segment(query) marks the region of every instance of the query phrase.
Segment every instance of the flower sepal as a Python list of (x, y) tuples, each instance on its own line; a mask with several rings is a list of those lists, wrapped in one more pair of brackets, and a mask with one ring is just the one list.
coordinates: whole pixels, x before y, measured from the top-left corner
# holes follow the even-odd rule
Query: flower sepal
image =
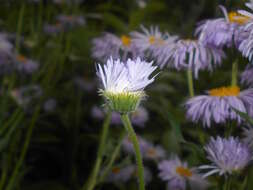
[(106, 100), (106, 102), (110, 110), (118, 112), (122, 114), (133, 112), (137, 109), (139, 105), (141, 100), (146, 96), (144, 92), (143, 91), (135, 92), (126, 92), (118, 93), (108, 92), (101, 90), (100, 93)]

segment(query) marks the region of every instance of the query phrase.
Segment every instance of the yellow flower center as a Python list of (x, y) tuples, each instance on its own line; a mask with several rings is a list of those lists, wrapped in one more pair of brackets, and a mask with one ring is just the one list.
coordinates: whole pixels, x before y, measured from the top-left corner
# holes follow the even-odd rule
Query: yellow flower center
[(250, 18), (246, 16), (240, 14), (236, 12), (230, 12), (228, 15), (229, 21), (232, 23), (236, 23), (241, 25), (244, 24), (249, 21)]
[(112, 173), (117, 174), (120, 172), (120, 168), (119, 167), (115, 167), (113, 168), (112, 169)]
[(183, 177), (191, 177), (192, 175), (192, 171), (191, 173), (190, 169), (180, 166), (176, 168), (176, 173)]
[(156, 40), (155, 36), (150, 36), (149, 38), (149, 42), (150, 44), (154, 44)]
[(131, 38), (125, 35), (122, 35), (121, 38), (122, 44), (125, 46), (130, 46), (131, 42)]
[(22, 62), (23, 63), (27, 63), (27, 58), (25, 56), (21, 55), (17, 55), (16, 57), (18, 61)]
[(223, 87), (209, 90), (208, 92), (210, 96), (224, 97), (225, 96), (238, 96), (240, 93), (240, 88), (238, 86), (234, 86), (232, 87)]
[(150, 148), (147, 150), (147, 154), (150, 156), (155, 156), (156, 154), (156, 150), (154, 148)]

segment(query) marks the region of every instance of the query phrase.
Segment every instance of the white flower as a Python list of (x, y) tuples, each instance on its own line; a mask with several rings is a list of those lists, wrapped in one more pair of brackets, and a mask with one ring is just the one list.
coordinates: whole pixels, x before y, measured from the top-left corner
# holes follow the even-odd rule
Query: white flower
[(144, 89), (145, 87), (154, 81), (155, 76), (150, 78), (150, 75), (154, 72), (157, 67), (156, 66), (152, 66), (152, 62), (148, 63), (149, 62), (142, 61), (139, 57), (135, 60), (128, 59), (126, 63), (124, 63), (119, 60), (113, 60), (111, 57), (103, 67), (98, 63), (97, 75), (101, 80), (103, 85), (103, 89), (99, 91), (105, 96), (105, 98), (108, 100), (109, 106), (112, 110), (120, 112), (125, 112), (134, 111), (138, 105), (141, 99), (145, 96)]

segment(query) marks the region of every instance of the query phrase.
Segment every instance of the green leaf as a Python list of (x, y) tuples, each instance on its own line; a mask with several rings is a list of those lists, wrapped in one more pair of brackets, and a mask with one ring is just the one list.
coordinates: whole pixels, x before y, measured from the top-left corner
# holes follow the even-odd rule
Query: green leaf
[(244, 119), (245, 119), (245, 121), (249, 123), (249, 124), (253, 126), (253, 118), (252, 118), (246, 113), (240, 111), (234, 108), (231, 108)]

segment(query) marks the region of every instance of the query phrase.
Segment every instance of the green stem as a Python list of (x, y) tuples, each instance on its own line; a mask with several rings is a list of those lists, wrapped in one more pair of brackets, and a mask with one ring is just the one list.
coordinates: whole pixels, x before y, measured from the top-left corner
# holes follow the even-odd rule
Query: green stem
[(90, 177), (86, 189), (86, 184), (83, 185), (82, 190), (93, 190), (96, 185), (97, 181), (96, 182), (97, 178), (99, 172), (103, 157), (106, 141), (108, 135), (109, 127), (111, 119), (111, 113), (110, 111), (107, 115), (103, 124), (103, 127), (101, 135), (99, 147), (98, 146), (97, 158), (95, 162), (95, 164)]
[(19, 18), (17, 26), (16, 41), (15, 48), (16, 46), (16, 53), (19, 53), (20, 45), (20, 38), (22, 29), (23, 21), (24, 14), (25, 10), (25, 3), (23, 3), (21, 9), (20, 8)]
[(6, 188), (6, 190), (10, 190), (14, 188), (16, 180), (17, 177), (20, 169), (22, 165), (26, 155), (30, 141), (33, 131), (36, 121), (39, 115), (40, 108), (38, 106), (33, 117), (32, 118), (31, 123), (28, 129), (24, 144), (23, 148), (22, 149), (20, 157), (16, 164), (13, 172), (11, 176), (8, 184)]
[(231, 86), (237, 86), (237, 82), (238, 68), (238, 61), (237, 60), (233, 62), (232, 67), (231, 83)]
[(194, 87), (193, 82), (192, 71), (193, 70), (189, 69), (187, 71), (187, 76), (188, 86), (190, 97), (193, 97), (194, 95)]
[(119, 154), (121, 146), (126, 135), (126, 134), (125, 130), (120, 137), (119, 139), (119, 143), (118, 144), (113, 152), (108, 164), (104, 170), (99, 180), (99, 183), (102, 183), (109, 173), (110, 172), (113, 165), (116, 159)]
[(229, 177), (228, 176), (225, 180), (223, 189), (226, 190), (230, 190), (231, 188), (230, 187), (231, 181)]
[(138, 171), (139, 185), (139, 190), (145, 190), (144, 173), (144, 169), (142, 159), (142, 157), (139, 144), (138, 139), (132, 126), (128, 116), (127, 114), (122, 114), (121, 117), (121, 119), (128, 133), (133, 145), (135, 151), (137, 164)]

